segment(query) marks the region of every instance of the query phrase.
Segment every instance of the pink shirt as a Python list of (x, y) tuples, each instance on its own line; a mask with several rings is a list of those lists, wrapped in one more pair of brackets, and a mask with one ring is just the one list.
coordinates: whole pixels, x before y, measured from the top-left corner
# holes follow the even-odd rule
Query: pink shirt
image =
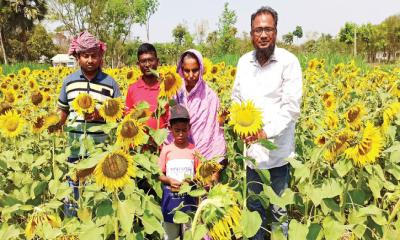
[(161, 151), (159, 159), (159, 165), (162, 171), (166, 176), (174, 179), (180, 181), (184, 180), (186, 177), (190, 177), (194, 176), (197, 167), (200, 161), (194, 156), (196, 149), (194, 145), (190, 143), (186, 148), (181, 148), (177, 147), (174, 143), (164, 146)]
[[(160, 90), (160, 83), (158, 82), (151, 86), (146, 84), (141, 77), (137, 82), (129, 86), (126, 98), (125, 112), (128, 113), (134, 106), (143, 101), (146, 101), (150, 106), (150, 110), (152, 114), (147, 123), (148, 126), (154, 129), (158, 128), (157, 127), (157, 121), (153, 114), (157, 108), (158, 97)], [(168, 121), (168, 108), (166, 105), (166, 113), (160, 116), (159, 123), (160, 128), (166, 128)]]

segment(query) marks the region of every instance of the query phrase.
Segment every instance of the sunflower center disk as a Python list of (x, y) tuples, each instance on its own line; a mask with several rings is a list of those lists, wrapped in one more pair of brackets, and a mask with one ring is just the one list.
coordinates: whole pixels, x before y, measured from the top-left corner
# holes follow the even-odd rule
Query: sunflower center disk
[(41, 128), (44, 124), (44, 118), (42, 117), (38, 117), (35, 122), (34, 125), (35, 128)]
[(108, 100), (105, 104), (105, 106), (104, 111), (107, 116), (114, 116), (118, 113), (119, 109), (119, 105), (118, 102), (117, 102), (113, 100), (109, 101)]
[(85, 109), (89, 109), (92, 103), (92, 101), (90, 97), (84, 96), (86, 97), (81, 97), (83, 98), (79, 99), (78, 103), (81, 108)]
[(43, 95), (39, 92), (34, 92), (31, 97), (31, 100), (34, 105), (38, 105), (42, 102), (43, 98)]
[(110, 154), (105, 160), (102, 165), (102, 170), (104, 175), (109, 178), (116, 179), (123, 177), (126, 173), (128, 168), (128, 163), (127, 159), (123, 156), (118, 154)]
[(359, 115), (359, 111), (360, 111), (358, 108), (357, 110), (353, 110), (349, 111), (348, 116), (349, 121), (350, 123), (357, 119), (358, 115)]
[(237, 122), (242, 126), (244, 127), (248, 127), (252, 125), (253, 124), (255, 120), (253, 116), (252, 116), (250, 112), (242, 112), (238, 114)]
[(121, 135), (125, 138), (131, 138), (135, 137), (138, 133), (138, 128), (134, 123), (133, 121), (128, 121), (124, 123), (123, 124), (121, 131)]
[(6, 120), (6, 124), (5, 124), (8, 131), (13, 132), (18, 128), (19, 122), (15, 119), (8, 119), (10, 120)]

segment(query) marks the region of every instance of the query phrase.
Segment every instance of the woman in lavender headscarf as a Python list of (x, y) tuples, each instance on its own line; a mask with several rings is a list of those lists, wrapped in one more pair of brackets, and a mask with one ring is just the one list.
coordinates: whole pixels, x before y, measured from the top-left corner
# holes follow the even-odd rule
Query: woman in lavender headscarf
[(218, 121), (218, 111), (220, 104), (218, 96), (206, 83), (202, 78), (204, 70), (203, 61), (201, 53), (195, 50), (191, 49), (186, 51), (182, 54), (177, 67), (177, 71), (184, 80), (184, 87), (177, 93), (176, 101), (187, 108), (190, 116), (191, 130), (191, 139), (196, 147), (205, 158), (209, 159), (217, 157), (217, 161), (221, 162), (224, 158), (226, 151), (226, 143), (224, 137), (223, 130)]

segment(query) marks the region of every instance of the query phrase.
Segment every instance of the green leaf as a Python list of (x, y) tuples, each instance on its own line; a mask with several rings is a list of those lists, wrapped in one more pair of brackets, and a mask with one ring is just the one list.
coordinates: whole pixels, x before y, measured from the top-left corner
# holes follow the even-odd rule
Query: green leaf
[(334, 165), (334, 168), (340, 177), (342, 177), (346, 176), (349, 171), (353, 168), (353, 165), (351, 161), (347, 159), (339, 161)]
[(207, 234), (208, 230), (205, 224), (200, 224), (202, 225), (197, 225), (194, 235), (193, 240), (199, 240), (203, 239), (203, 237)]
[(240, 221), (240, 225), (242, 228), (243, 235), (248, 238), (249, 238), (255, 235), (260, 228), (262, 223), (262, 220), (258, 212), (256, 211), (251, 212), (247, 209), (244, 209), (242, 212), (242, 216)]
[(272, 231), (271, 236), (271, 240), (285, 240), (287, 239), (284, 235), (281, 229), (280, 228), (276, 228)]
[(269, 140), (265, 139), (261, 139), (257, 142), (259, 143), (264, 147), (268, 149), (269, 150), (276, 150), (278, 147), (273, 143)]
[(179, 194), (189, 193), (191, 190), (192, 188), (193, 187), (188, 184), (190, 183), (184, 182), (183, 183), (180, 187)]
[(176, 211), (173, 218), (174, 223), (179, 224), (181, 224), (189, 222), (190, 218), (189, 215), (181, 211)]
[(122, 230), (126, 233), (130, 233), (133, 223), (133, 219), (135, 215), (135, 209), (140, 205), (135, 205), (138, 203), (130, 199), (128, 199), (124, 201), (120, 201), (118, 204), (117, 215), (121, 225)]
[(299, 161), (294, 158), (288, 158), (287, 160), (294, 169), (300, 168), (304, 166), (304, 164), (300, 161)]
[(104, 153), (98, 154), (93, 155), (85, 159), (79, 160), (77, 164), (76, 163), (76, 168), (79, 170), (88, 169), (93, 167), (96, 166), (99, 161), (103, 158), (104, 158), (107, 153), (105, 151)]
[(340, 211), (340, 208), (338, 204), (331, 198), (324, 198), (321, 203), (321, 207), (324, 213), (324, 214), (328, 214), (331, 211), (337, 213)]
[(99, 217), (110, 215), (112, 215), (114, 211), (113, 212), (112, 203), (110, 200), (104, 200), (97, 206), (96, 211), (96, 216)]
[(321, 187), (321, 191), (320, 193), (323, 197), (324, 198), (333, 198), (333, 197), (341, 195), (341, 194), (343, 191), (343, 187), (341, 183), (339, 183), (338, 179), (330, 178), (331, 179), (326, 179), (323, 183)]
[(189, 195), (193, 197), (199, 197), (204, 195), (208, 192), (203, 188), (198, 188), (200, 189), (196, 189), (189, 192)]
[(362, 224), (358, 224), (353, 227), (352, 232), (360, 239), (362, 239), (367, 228), (366, 225)]
[(256, 169), (256, 171), (260, 177), (262, 182), (263, 183), (269, 185), (270, 185), (270, 174), (269, 170), (265, 169)]
[(384, 184), (383, 183), (379, 178), (374, 175), (373, 175), (369, 177), (368, 181), (368, 185), (373, 194), (374, 198), (377, 199), (381, 198), (381, 191), (383, 187)]
[(144, 230), (147, 234), (151, 234), (155, 232), (155, 231), (159, 233), (160, 234), (164, 234), (164, 230), (162, 226), (160, 221), (153, 215), (147, 210), (145, 210), (144, 214), (141, 218), (142, 222), (144, 226)]
[(397, 164), (393, 164), (391, 163), (386, 165), (385, 170), (391, 174), (397, 179), (395, 180), (400, 180), (400, 166)]
[(307, 237), (309, 230), (307, 226), (302, 224), (298, 222), (294, 219), (292, 219), (289, 224), (289, 240), (294, 239), (307, 239)]
[(287, 188), (282, 194), (280, 198), (273, 190), (272, 187), (264, 185), (264, 189), (262, 193), (263, 194), (264, 194), (269, 198), (271, 203), (277, 205), (282, 208), (283, 208), (287, 205), (295, 203), (294, 202), (294, 193), (291, 189)]
[(0, 231), (0, 239), (5, 240), (14, 239), (18, 239), (19, 234), (20, 236), (20, 232), (14, 225), (10, 225), (10, 227), (7, 223), (3, 223), (1, 226)]
[(322, 224), (323, 226), (323, 230), (326, 240), (336, 240), (341, 238), (346, 229), (345, 225), (335, 220), (330, 216), (328, 216), (323, 220)]
[(90, 224), (84, 225), (82, 226), (82, 230), (80, 234), (79, 235), (79, 239), (103, 239), (102, 237), (102, 233), (103, 229), (97, 226), (92, 222), (88, 223)]
[(162, 145), (163, 141), (164, 142), (168, 135), (168, 130), (164, 128), (163, 128), (155, 130), (151, 129), (150, 130), (150, 135), (151, 135), (158, 146)]
[(320, 225), (316, 223), (311, 223), (308, 229), (308, 233), (306, 238), (307, 240), (311, 240), (322, 239), (322, 236), (319, 235), (322, 235), (322, 229), (321, 225)]

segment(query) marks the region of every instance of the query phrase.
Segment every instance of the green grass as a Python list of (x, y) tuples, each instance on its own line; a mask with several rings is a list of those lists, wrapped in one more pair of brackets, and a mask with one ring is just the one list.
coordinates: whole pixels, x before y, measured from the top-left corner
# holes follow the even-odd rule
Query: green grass
[(19, 71), (21, 69), (25, 67), (29, 67), (31, 70), (42, 69), (46, 69), (46, 70), (51, 66), (48, 64), (43, 64), (27, 62), (23, 62), (21, 63), (12, 64), (6, 65), (0, 65), (3, 71), (3, 74), (6, 75), (10, 73), (15, 73)]
[(354, 60), (356, 65), (356, 66), (360, 67), (363, 71), (367, 71), (373, 67), (365, 61), (362, 57), (353, 57), (352, 55), (334, 54), (329, 54), (325, 55), (321, 54), (301, 54), (301, 53), (297, 55), (299, 59), (302, 69), (304, 69), (307, 67), (307, 63), (311, 60), (315, 58), (320, 59), (325, 59), (325, 68), (327, 71), (331, 71), (335, 65), (339, 64), (340, 63), (349, 63), (349, 62)]
[(236, 54), (228, 54), (221, 56), (211, 57), (211, 61), (214, 63), (225, 62), (226, 65), (236, 66), (238, 61), (240, 57), (240, 55)]

